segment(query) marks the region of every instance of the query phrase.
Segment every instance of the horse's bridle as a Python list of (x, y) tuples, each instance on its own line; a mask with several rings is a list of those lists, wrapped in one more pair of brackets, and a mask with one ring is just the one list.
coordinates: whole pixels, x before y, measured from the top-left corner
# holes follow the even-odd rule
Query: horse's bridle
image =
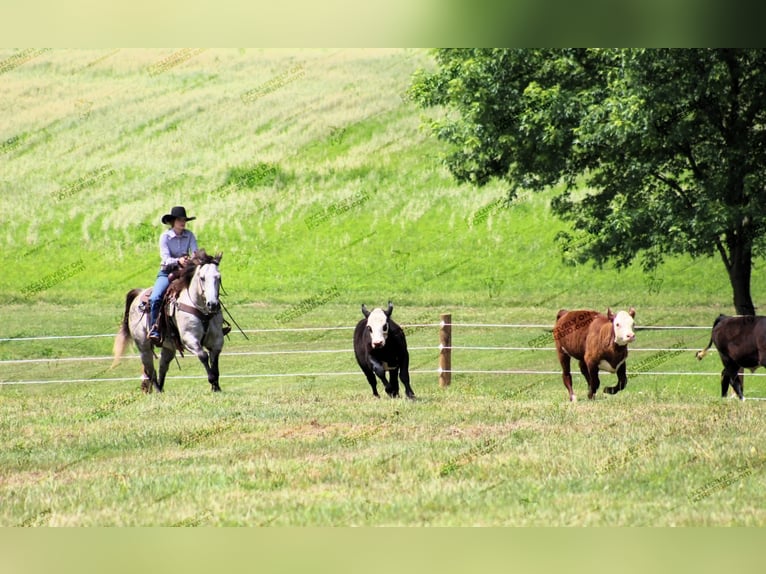
[[(196, 317), (202, 321), (204, 331), (207, 332), (210, 321), (216, 315), (222, 312), (221, 305), (219, 304), (216, 310), (210, 313), (206, 313), (198, 307), (186, 304), (176, 299), (176, 308)], [(185, 291), (189, 292), (189, 286), (187, 286)]]

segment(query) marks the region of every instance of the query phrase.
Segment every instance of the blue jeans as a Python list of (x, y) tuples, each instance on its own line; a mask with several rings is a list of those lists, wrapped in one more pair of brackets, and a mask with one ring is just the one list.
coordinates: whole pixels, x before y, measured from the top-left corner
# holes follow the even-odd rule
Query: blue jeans
[(161, 270), (158, 273), (152, 292), (150, 299), (150, 323), (153, 327), (158, 319), (162, 303), (163, 296), (169, 285), (168, 272)]

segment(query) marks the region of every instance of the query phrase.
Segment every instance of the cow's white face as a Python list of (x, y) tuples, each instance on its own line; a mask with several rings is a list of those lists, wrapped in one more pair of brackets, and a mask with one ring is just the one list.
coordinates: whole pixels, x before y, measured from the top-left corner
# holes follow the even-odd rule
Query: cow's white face
[(381, 348), (385, 346), (386, 341), (388, 334), (388, 317), (384, 311), (378, 308), (369, 313), (367, 320), (367, 328), (370, 334), (372, 348)]
[(621, 311), (614, 315), (612, 321), (616, 345), (624, 346), (631, 342), (636, 338), (633, 330), (635, 311), (632, 307), (629, 312)]

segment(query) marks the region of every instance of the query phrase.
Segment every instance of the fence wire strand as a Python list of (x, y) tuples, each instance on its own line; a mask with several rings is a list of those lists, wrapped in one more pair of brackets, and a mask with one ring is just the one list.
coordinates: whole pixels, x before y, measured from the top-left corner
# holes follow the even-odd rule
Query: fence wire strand
[[(496, 369), (454, 369), (444, 370), (437, 368), (430, 370), (411, 370), (415, 374), (439, 374), (444, 373), (461, 374), (512, 375), (560, 375), (560, 370)], [(456, 345), (446, 346), (436, 345), (408, 347), (410, 351), (440, 351), (444, 350), (471, 351), (554, 351), (556, 347), (508, 346), (466, 346)], [(424, 323), (401, 325), (403, 329), (452, 326), (462, 328), (531, 328), (551, 331), (553, 327), (548, 324), (530, 324), (464, 323), (456, 322), (446, 323), (442, 321), (437, 323)], [(289, 378), (359, 376), (359, 371), (287, 373), (262, 373), (221, 375), (221, 379)], [(243, 351), (226, 352), (226, 356), (266, 356), (275, 355), (352, 354), (354, 349), (310, 349)], [(88, 357), (54, 357), (0, 360), (0, 364), (23, 364), (69, 362), (87, 362), (113, 360), (113, 356), (92, 356)], [(0, 381), (0, 385), (42, 384), (88, 382), (113, 382), (134, 381), (137, 377), (119, 377), (115, 378), (93, 378), (38, 380)], [(247, 333), (293, 333), (319, 331), (350, 331), (356, 326), (332, 326), (328, 327), (286, 327), (243, 330)], [(0, 338), (0, 342), (13, 342), (76, 339), (93, 339), (116, 336), (112, 333), (85, 335), (49, 335)], [(630, 376), (719, 376), (720, 372), (690, 372), (642, 371), (631, 371)], [(709, 330), (710, 326), (637, 326), (635, 330)], [(699, 349), (685, 348), (631, 348), (631, 352), (692, 352)], [(168, 379), (199, 379), (197, 375), (168, 377)], [(138, 355), (123, 356), (123, 360), (139, 359)], [(747, 376), (766, 376), (766, 373), (752, 373)]]

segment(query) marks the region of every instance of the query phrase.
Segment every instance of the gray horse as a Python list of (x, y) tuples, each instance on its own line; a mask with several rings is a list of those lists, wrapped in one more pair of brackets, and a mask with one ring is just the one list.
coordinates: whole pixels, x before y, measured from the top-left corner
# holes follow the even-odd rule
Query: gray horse
[[(223, 254), (212, 257), (200, 251), (192, 258), (192, 262), (170, 286), (166, 300), (166, 310), (169, 321), (177, 324), (181, 346), (197, 356), (205, 368), (212, 391), (220, 391), (218, 361), (223, 345), (223, 319), (219, 297), (221, 275), (218, 267)], [(133, 289), (127, 293), (123, 321), (115, 339), (113, 353), (115, 358), (112, 367), (117, 365), (130, 339), (134, 341), (139, 352), (143, 366), (142, 390), (147, 393), (152, 392), (152, 385), (158, 392), (162, 392), (169, 365), (176, 353), (177, 346), (168, 326), (163, 334), (164, 341), (161, 347), (158, 376), (154, 366), (155, 354), (148, 336), (149, 329), (147, 313), (139, 307), (143, 289)]]

